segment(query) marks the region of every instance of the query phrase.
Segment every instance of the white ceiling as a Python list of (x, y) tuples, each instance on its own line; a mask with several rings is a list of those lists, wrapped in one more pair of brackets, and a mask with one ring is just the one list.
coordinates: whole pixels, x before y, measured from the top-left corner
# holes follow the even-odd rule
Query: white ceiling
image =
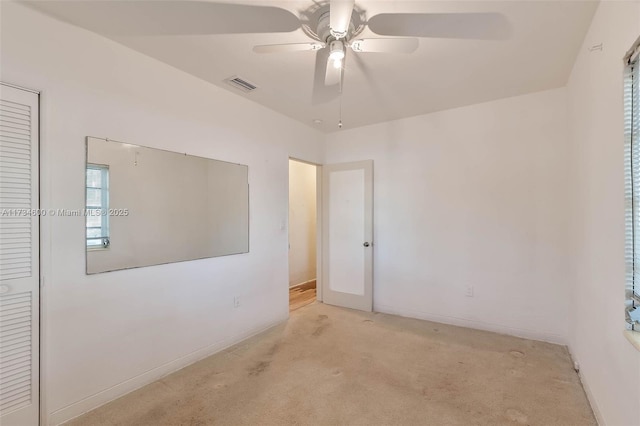
[[(342, 118), (345, 129), (558, 87), (565, 85), (574, 61), (597, 5), (595, 1), (399, 1), (360, 0), (355, 4), (370, 17), (380, 13), (482, 12), (499, 12), (506, 17), (511, 27), (511, 36), (506, 40), (431, 39), (421, 38), (418, 50), (412, 54), (362, 53), (347, 52), (342, 99)], [(113, 35), (95, 27), (96, 13), (90, 8), (73, 7), (79, 2), (35, 2), (35, 7), (68, 22), (94, 30), (120, 43), (302, 122), (328, 132), (337, 130), (340, 106), (339, 96), (323, 104), (313, 105), (312, 94), (316, 53), (312, 51), (258, 55), (251, 50), (254, 45), (310, 41), (301, 29), (289, 33), (202, 35)], [(236, 3), (268, 5), (284, 8), (298, 15), (314, 4), (310, 1), (232, 1)], [(247, 94), (228, 86), (223, 80), (236, 75), (256, 84), (260, 88)], [(379, 37), (366, 29), (359, 37)], [(140, 16), (127, 16), (127, 19), (146, 19), (142, 11)], [(117, 17), (109, 16), (109, 20), (117, 23)], [(321, 119), (323, 124), (315, 124), (314, 119)]]

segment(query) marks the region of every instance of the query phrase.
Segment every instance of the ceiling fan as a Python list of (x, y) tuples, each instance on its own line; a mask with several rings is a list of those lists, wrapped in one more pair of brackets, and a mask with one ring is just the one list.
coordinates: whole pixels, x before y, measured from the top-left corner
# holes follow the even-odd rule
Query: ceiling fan
[[(345, 57), (348, 49), (356, 53), (366, 52), (385, 53), (412, 53), (419, 47), (418, 37), (487, 39), (502, 39), (508, 37), (508, 23), (502, 14), (492, 13), (387, 13), (375, 15), (364, 22), (353, 20), (355, 0), (331, 0), (315, 12), (315, 18), (310, 21), (307, 33), (313, 40), (312, 42), (282, 44), (260, 45), (253, 47), (255, 53), (275, 53), (305, 51), (317, 51), (316, 82), (321, 81), (318, 75), (324, 71), (324, 86), (334, 86), (342, 83)], [(357, 38), (366, 26), (377, 35), (392, 36), (396, 38)]]
[[(418, 49), (420, 37), (497, 40), (509, 38), (510, 25), (501, 13), (383, 13), (367, 18), (364, 12), (355, 5), (355, 0), (320, 0), (299, 17), (282, 7), (195, 0), (26, 0), (24, 2), (60, 18), (80, 25), (92, 31), (119, 36), (153, 35), (194, 35), (284, 33), (301, 29), (312, 40), (302, 43), (254, 46), (254, 52), (262, 53), (317, 51), (312, 104), (323, 103), (336, 97), (341, 89), (345, 60), (348, 50), (357, 53), (373, 52), (410, 53)], [(375, 34), (394, 38), (358, 38), (366, 26)]]

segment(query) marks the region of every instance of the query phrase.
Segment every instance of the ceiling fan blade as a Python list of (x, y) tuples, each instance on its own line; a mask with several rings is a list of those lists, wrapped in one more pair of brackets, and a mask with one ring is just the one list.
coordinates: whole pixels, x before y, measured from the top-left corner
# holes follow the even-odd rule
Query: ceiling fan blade
[(326, 67), (329, 60), (329, 49), (324, 48), (318, 51), (316, 55), (316, 59), (313, 85), (312, 100), (312, 105), (320, 105), (332, 101), (338, 97), (339, 93), (334, 87), (329, 87), (325, 86), (325, 81)]
[(338, 39), (344, 38), (347, 35), (355, 2), (354, 0), (330, 0), (330, 27), (332, 34)]
[(324, 82), (325, 86), (333, 86), (341, 83), (342, 74), (344, 63), (344, 57), (340, 63), (339, 67), (334, 66), (334, 61), (328, 60), (326, 64), (325, 75), (325, 80)]
[(151, 0), (59, 0), (44, 1), (26, 1), (33, 7), (63, 20), (101, 34), (116, 35), (197, 35), (220, 34), (291, 32), (299, 28), (301, 24), (297, 16), (287, 10), (275, 7), (220, 3), (206, 1), (178, 0), (157, 1)]
[(285, 52), (308, 51), (316, 51), (321, 49), (325, 47), (325, 43), (292, 43), (290, 44), (285, 44), (263, 45), (254, 46), (253, 51), (256, 53), (281, 53)]
[(350, 47), (356, 52), (369, 52), (392, 53), (412, 53), (419, 47), (419, 40), (416, 38), (380, 38), (378, 39), (364, 39), (354, 40), (350, 43)]
[(369, 19), (368, 26), (371, 31), (379, 35), (464, 39), (502, 40), (509, 38), (511, 31), (511, 27), (505, 16), (499, 13), (449, 13), (417, 14), (401, 13), (399, 14), (378, 14)]

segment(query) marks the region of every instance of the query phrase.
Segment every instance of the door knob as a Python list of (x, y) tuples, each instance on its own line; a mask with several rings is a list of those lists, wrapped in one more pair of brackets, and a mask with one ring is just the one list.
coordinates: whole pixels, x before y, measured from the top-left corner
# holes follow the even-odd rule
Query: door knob
[(368, 242), (366, 242), (362, 245), (365, 247), (369, 247), (370, 245), (370, 243)]

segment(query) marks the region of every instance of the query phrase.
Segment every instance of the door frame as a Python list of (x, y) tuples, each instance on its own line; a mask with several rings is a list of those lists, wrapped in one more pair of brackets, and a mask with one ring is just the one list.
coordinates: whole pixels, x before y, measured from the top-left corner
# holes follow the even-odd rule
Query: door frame
[[(315, 166), (316, 168), (316, 300), (323, 303), (323, 289), (325, 284), (324, 275), (324, 267), (323, 258), (324, 246), (323, 242), (324, 238), (323, 225), (324, 208), (323, 195), (323, 164), (319, 164), (311, 161), (301, 159), (290, 155), (287, 159)], [(372, 292), (371, 299), (371, 312), (375, 311), (374, 295)], [(289, 188), (290, 182), (288, 163), (287, 164), (287, 188)], [(287, 238), (289, 238), (289, 222), (287, 217)], [(287, 256), (287, 271), (289, 271), (289, 256)], [(374, 238), (372, 235), (371, 245), (375, 247)], [(287, 210), (289, 206), (289, 197), (287, 191)], [(372, 212), (372, 229), (374, 225), (374, 217)], [(374, 277), (372, 275), (371, 279), (373, 284)], [(371, 273), (373, 274), (373, 264)], [(287, 286), (289, 284), (287, 279)]]
[[(49, 263), (44, 261), (43, 252), (43, 227), (47, 219), (43, 220), (43, 216), (39, 214), (38, 221), (38, 231), (37, 239), (39, 255), (38, 258), (39, 267), (38, 288), (38, 299), (39, 303), (38, 310), (38, 371), (38, 413), (39, 425), (43, 425), (47, 424), (47, 420), (45, 406), (45, 367), (44, 357), (46, 352), (45, 339), (45, 310), (46, 302), (43, 289), (44, 285), (45, 267)], [(38, 157), (37, 161), (38, 173), (38, 209), (43, 211), (43, 185), (45, 181), (43, 178), (43, 145), (42, 141), (43, 137), (43, 91), (4, 81), (0, 81), (0, 85), (35, 94), (37, 96), (38, 118), (38, 132), (37, 136)], [(49, 224), (47, 223), (47, 229), (49, 229)]]
[[(39, 237), (40, 249), (40, 388), (40, 426), (48, 425), (50, 418), (47, 408), (48, 404), (48, 397), (47, 378), (49, 370), (48, 355), (49, 348), (48, 317), (49, 299), (47, 291), (50, 287), (46, 277), (52, 277), (52, 234), (51, 216), (40, 216), (40, 233)], [(51, 154), (46, 132), (44, 130), (47, 126), (49, 118), (47, 112), (48, 101), (46, 89), (39, 92), (39, 145), (40, 209), (52, 209), (50, 180), (51, 166)]]
[[(323, 249), (322, 240), (322, 169), (322, 165), (311, 161), (301, 159), (290, 155), (287, 160), (291, 161), (291, 160), (306, 164), (311, 165), (316, 167), (316, 299), (318, 302), (322, 302), (322, 290), (323, 286), (322, 275), (322, 247)], [(290, 178), (287, 167), (287, 184), (289, 189), (290, 183)], [(287, 236), (289, 239), (289, 221), (287, 216)], [(289, 209), (290, 198), (287, 194), (287, 206)], [(287, 269), (289, 272), (289, 258), (287, 255)]]

